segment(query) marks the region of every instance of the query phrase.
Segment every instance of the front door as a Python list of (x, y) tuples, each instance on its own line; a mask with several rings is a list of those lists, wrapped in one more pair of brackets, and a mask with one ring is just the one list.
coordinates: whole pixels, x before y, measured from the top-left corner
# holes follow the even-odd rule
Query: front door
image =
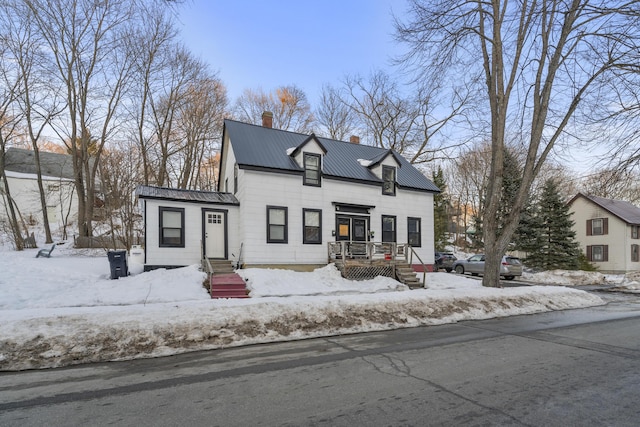
[(368, 227), (368, 217), (363, 217), (345, 216), (341, 215), (336, 217), (337, 228), (336, 239), (338, 241), (346, 241), (363, 242), (367, 241)]
[(204, 212), (205, 220), (205, 228), (204, 232), (205, 236), (205, 249), (207, 258), (217, 258), (222, 259), (226, 258), (225, 247), (226, 225), (226, 216), (224, 211), (212, 211), (208, 210)]

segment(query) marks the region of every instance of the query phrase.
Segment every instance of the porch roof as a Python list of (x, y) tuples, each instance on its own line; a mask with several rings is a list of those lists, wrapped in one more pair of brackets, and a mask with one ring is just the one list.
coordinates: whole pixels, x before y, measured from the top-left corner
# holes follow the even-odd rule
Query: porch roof
[(241, 204), (232, 193), (204, 191), (190, 190), (140, 185), (136, 190), (136, 196), (140, 198), (157, 199), (198, 203), (216, 204), (237, 205)]

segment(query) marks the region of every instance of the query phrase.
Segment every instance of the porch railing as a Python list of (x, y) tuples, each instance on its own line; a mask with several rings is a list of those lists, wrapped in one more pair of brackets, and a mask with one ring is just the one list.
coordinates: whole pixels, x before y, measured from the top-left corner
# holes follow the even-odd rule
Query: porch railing
[(377, 259), (390, 260), (395, 260), (399, 257), (404, 258), (407, 262), (406, 251), (403, 246), (395, 243), (371, 242), (347, 241), (341, 241), (337, 242), (328, 242), (328, 258), (330, 262), (339, 259), (368, 259), (373, 260)]
[(395, 275), (395, 267), (398, 262), (407, 264), (412, 266), (415, 258), (422, 266), (422, 285), (426, 287), (426, 274), (427, 268), (422, 260), (413, 247), (408, 244), (402, 244), (383, 242), (338, 241), (340, 242), (328, 242), (328, 258), (329, 262), (334, 262), (338, 261), (343, 263), (347, 260), (379, 261), (390, 265)]

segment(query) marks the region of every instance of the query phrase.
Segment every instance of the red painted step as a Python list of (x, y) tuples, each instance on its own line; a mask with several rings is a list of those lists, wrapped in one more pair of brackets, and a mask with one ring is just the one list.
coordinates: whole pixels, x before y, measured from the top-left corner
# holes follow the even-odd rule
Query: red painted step
[(210, 286), (211, 292), (211, 298), (247, 298), (249, 297), (245, 282), (237, 273), (230, 273), (228, 274), (215, 275), (211, 277), (211, 282)]

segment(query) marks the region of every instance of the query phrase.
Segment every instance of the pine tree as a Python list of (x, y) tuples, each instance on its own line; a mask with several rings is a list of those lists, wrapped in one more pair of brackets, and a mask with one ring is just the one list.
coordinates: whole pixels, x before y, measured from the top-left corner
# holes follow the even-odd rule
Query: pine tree
[(543, 227), (541, 215), (539, 213), (539, 206), (530, 198), (521, 215), (518, 227), (515, 232), (513, 238), (513, 245), (516, 250), (524, 252), (528, 254), (535, 252), (538, 248), (542, 246), (541, 237), (541, 231)]
[[(500, 206), (497, 213), (498, 217), (499, 234), (512, 209), (514, 201), (522, 181), (522, 171), (517, 157), (512, 150), (507, 149), (504, 154), (504, 161), (503, 180), (501, 190)], [(484, 249), (483, 234), (484, 211), (478, 215), (474, 215), (472, 221), (476, 232), (471, 236), (472, 248), (477, 249)], [(486, 199), (486, 188), (485, 193), (481, 198)], [(483, 205), (481, 199), (481, 206)]]
[(446, 194), (446, 185), (441, 167), (438, 167), (438, 171), (432, 172), (432, 180), (434, 183), (441, 191), (440, 193), (434, 195), (434, 238), (436, 251), (443, 251), (448, 242), (447, 237), (448, 213), (447, 214), (448, 200)]
[(539, 230), (538, 234), (539, 246), (530, 252), (526, 260), (528, 266), (542, 268), (546, 270), (553, 269), (579, 269), (579, 244), (575, 240), (574, 222), (570, 217), (569, 206), (563, 201), (558, 189), (557, 183), (553, 180), (546, 180), (543, 189), (538, 205), (538, 224)]

